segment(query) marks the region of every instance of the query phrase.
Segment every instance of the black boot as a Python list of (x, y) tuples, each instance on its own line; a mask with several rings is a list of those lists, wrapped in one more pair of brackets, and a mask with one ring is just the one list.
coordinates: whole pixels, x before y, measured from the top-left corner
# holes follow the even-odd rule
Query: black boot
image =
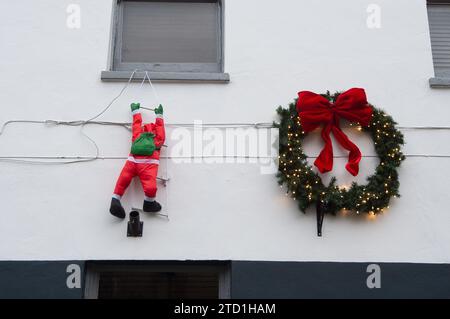
[(119, 200), (116, 198), (112, 198), (110, 209), (110, 212), (112, 215), (122, 219), (126, 217), (126, 214), (124, 209), (121, 204), (120, 200)]
[(155, 213), (160, 211), (162, 207), (161, 206), (157, 201), (150, 201), (144, 200), (143, 209), (144, 212), (150, 212)]

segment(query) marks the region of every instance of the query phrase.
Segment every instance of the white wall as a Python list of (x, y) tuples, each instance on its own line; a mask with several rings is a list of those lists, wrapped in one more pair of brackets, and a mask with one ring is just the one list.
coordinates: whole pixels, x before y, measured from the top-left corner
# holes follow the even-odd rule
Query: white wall
[[(258, 164), (178, 164), (164, 159), (160, 174), (165, 175), (165, 166), (171, 179), (167, 188), (160, 188), (158, 196), (170, 218), (169, 222), (161, 218), (144, 216), (144, 237), (139, 239), (125, 238), (126, 222), (115, 219), (108, 214), (110, 196), (123, 163), (122, 159), (107, 159), (85, 164), (53, 166), (22, 165), (0, 162), (0, 260), (68, 259), (203, 259), (450, 262), (450, 215), (448, 211), (449, 158), (407, 158), (401, 169), (401, 198), (393, 201), (389, 211), (375, 220), (349, 217), (326, 217), (323, 238), (316, 237), (315, 213), (303, 215), (279, 188), (273, 175), (262, 175)], [(164, 104), (168, 123), (191, 123), (196, 119), (205, 122), (269, 122), (275, 119), (275, 106), (290, 102), (299, 90), (312, 90), (317, 92), (343, 90), (356, 86), (365, 88), (370, 102), (385, 109), (403, 126), (445, 126), (449, 124), (450, 90), (431, 89), (427, 82), (433, 73), (425, 0), (361, 0), (247, 1), (226, 0), (226, 70), (232, 76), (229, 84), (155, 83)], [(43, 1), (17, 0), (0, 3), (1, 42), (0, 79), (1, 123), (11, 119), (86, 119), (100, 111), (121, 89), (123, 83), (101, 83), (100, 72), (108, 66), (112, 0), (47, 0)], [(26, 155), (31, 156), (91, 155), (94, 148), (81, 136), (79, 128), (16, 125), (8, 128), (0, 138), (0, 156)], [(447, 131), (404, 131), (407, 143), (404, 150), (406, 154), (450, 154)], [(121, 128), (89, 127), (85, 130), (98, 142), (102, 156), (124, 157), (129, 149), (129, 132)], [(101, 119), (117, 121), (130, 121), (129, 102), (135, 100), (152, 103), (150, 89), (141, 90), (135, 84)], [(369, 3), (378, 3), (382, 10), (382, 28), (374, 30), (366, 27), (366, 9)], [(81, 4), (82, 29), (67, 29), (66, 24), (66, 8), (69, 3)], [(127, 208), (141, 204), (142, 192), (135, 184), (123, 200)], [(370, 140), (353, 132), (352, 137), (366, 155), (374, 153)], [(360, 182), (373, 171), (376, 162), (364, 157), (361, 166)], [(342, 183), (350, 180), (344, 169), (344, 160), (335, 160), (334, 172)], [(317, 153), (321, 144), (317, 137), (311, 137), (307, 151), (312, 155)], [(167, 144), (173, 146), (176, 141), (170, 140), (171, 129)]]

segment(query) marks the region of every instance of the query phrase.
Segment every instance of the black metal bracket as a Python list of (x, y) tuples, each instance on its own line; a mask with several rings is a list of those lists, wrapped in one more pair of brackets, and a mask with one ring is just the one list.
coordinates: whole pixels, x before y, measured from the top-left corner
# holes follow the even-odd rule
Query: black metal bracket
[(321, 237), (322, 235), (322, 229), (323, 221), (326, 210), (326, 204), (324, 203), (320, 200), (318, 200), (316, 204), (316, 208), (317, 224), (317, 236)]

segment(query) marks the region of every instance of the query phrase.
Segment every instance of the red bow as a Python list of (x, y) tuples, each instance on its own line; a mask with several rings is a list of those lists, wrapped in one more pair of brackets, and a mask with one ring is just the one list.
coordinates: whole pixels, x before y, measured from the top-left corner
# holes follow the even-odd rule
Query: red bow
[(299, 92), (296, 108), (299, 115), (302, 127), (305, 132), (309, 132), (323, 124), (324, 126), (321, 133), (325, 145), (319, 156), (314, 163), (318, 168), (321, 173), (332, 171), (333, 161), (333, 152), (332, 143), (330, 137), (330, 132), (332, 132), (337, 140), (345, 149), (349, 151), (349, 159), (346, 168), (352, 175), (356, 176), (359, 171), (359, 163), (361, 159), (361, 153), (358, 147), (353, 143), (349, 139), (339, 127), (340, 117), (352, 122), (359, 122), (360, 126), (365, 126), (369, 125), (372, 115), (372, 107), (368, 104), (364, 89), (358, 88), (353, 88), (341, 94), (340, 94), (335, 103), (331, 103), (323, 96), (307, 91)]

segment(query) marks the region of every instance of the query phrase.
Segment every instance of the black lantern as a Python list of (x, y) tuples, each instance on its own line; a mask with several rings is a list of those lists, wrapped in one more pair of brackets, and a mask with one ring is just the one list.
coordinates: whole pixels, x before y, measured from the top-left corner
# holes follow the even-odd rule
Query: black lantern
[(143, 223), (140, 219), (139, 212), (137, 211), (131, 211), (129, 215), (129, 219), (127, 231), (127, 237), (142, 237), (143, 229)]

